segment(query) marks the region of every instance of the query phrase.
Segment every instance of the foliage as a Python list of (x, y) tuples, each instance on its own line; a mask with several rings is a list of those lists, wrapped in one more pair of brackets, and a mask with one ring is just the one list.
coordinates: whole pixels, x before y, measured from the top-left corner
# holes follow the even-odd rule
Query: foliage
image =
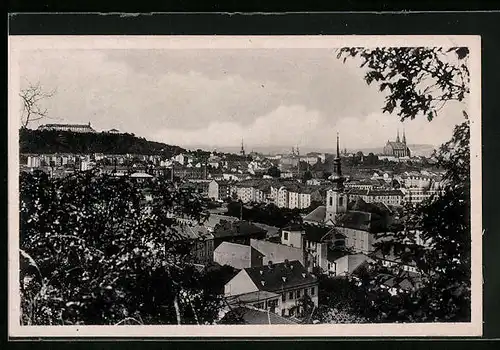
[(83, 154), (92, 153), (125, 154), (161, 155), (167, 157), (179, 154), (186, 151), (179, 146), (172, 146), (157, 142), (149, 141), (143, 138), (138, 138), (131, 134), (88, 133), (75, 133), (67, 131), (43, 130), (33, 130), (22, 128), (19, 133), (20, 141), (20, 153), (32, 153), (41, 154), (64, 153)]
[(467, 47), (457, 47), (448, 49), (432, 47), (392, 47), (369, 49), (353, 47), (347, 47), (338, 50), (337, 57), (345, 62), (349, 58), (359, 58), (362, 62), (360, 66), (368, 68), (364, 78), (367, 84), (378, 83), (380, 91), (386, 93), (385, 104), (382, 111), (390, 113), (396, 110), (402, 121), (408, 118), (413, 119), (418, 115), (425, 115), (430, 122), (449, 100), (463, 101), (469, 92), (470, 77), (467, 62), (469, 51)]
[(142, 324), (212, 323), (217, 315), (221, 302), (192, 263), (190, 252), (193, 243), (185, 239), (178, 229), (179, 223), (171, 216), (180, 216), (198, 220), (202, 209), (201, 198), (188, 190), (181, 190), (162, 180), (147, 184), (154, 200), (145, 202), (140, 186), (128, 177), (117, 178), (86, 171), (57, 180), (51, 179), (41, 172), (22, 173), (20, 181), (20, 227), (22, 324), (44, 325), (57, 324), (123, 324), (125, 319)]
[(267, 171), (267, 175), (268, 175), (274, 178), (279, 178), (281, 176), (281, 172), (277, 166), (271, 166)]
[[(435, 154), (437, 165), (446, 171), (444, 178), (445, 184), (442, 192), (416, 206), (409, 205), (405, 208), (402, 229), (376, 235), (378, 240), (375, 246), (384, 255), (399, 260), (399, 264), (386, 268), (379, 263), (370, 264), (370, 272), (360, 279), (359, 287), (366, 295), (367, 303), (363, 313), (372, 321), (424, 322), (445, 321), (470, 321), (470, 271), (471, 267), (470, 210), (470, 175), (469, 124), (467, 113), (463, 111), (466, 121), (456, 126), (451, 140), (443, 145)], [(387, 92), (383, 112), (396, 112), (401, 120), (413, 119), (418, 115), (425, 115), (430, 122), (448, 101), (464, 101), (469, 93), (469, 72), (467, 66), (468, 48), (454, 48), (447, 50), (440, 48), (380, 48), (376, 49), (346, 48), (339, 50), (337, 58), (360, 57), (363, 66), (368, 68), (365, 78), (367, 83), (378, 82), (381, 91)], [(411, 281), (413, 287), (405, 292), (401, 291), (395, 294), (382, 287), (387, 275), (396, 277), (397, 281), (405, 279)], [(404, 265), (416, 267), (417, 274), (411, 274), (404, 269)]]

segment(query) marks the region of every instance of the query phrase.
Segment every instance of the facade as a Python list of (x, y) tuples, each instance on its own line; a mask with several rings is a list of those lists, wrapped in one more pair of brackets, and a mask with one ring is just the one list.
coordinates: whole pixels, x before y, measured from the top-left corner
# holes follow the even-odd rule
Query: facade
[(200, 225), (192, 225), (188, 223), (182, 223), (172, 228), (173, 236), (181, 241), (186, 241), (192, 243), (193, 245), (190, 251), (190, 255), (193, 261), (194, 262), (200, 264), (207, 264), (213, 261), (214, 251), (214, 236), (204, 227)]
[(213, 180), (209, 183), (208, 188), (208, 197), (214, 200), (224, 200), (230, 197), (230, 183), (226, 181), (222, 180)]
[(358, 190), (354, 189), (349, 192), (349, 199), (354, 200), (357, 198), (361, 198), (367, 203), (376, 203), (374, 202), (382, 203), (386, 205), (397, 206), (401, 206), (403, 202), (405, 194), (400, 190)]
[(236, 297), (244, 294), (264, 292), (275, 293), (270, 295), (263, 301), (259, 300), (253, 306), (262, 309), (271, 309), (277, 314), (283, 316), (294, 316), (301, 317), (305, 316), (306, 302), (308, 299), (313, 306), (318, 306), (318, 279), (306, 271), (306, 270), (299, 261), (288, 261), (277, 264), (271, 263), (267, 266), (248, 268), (243, 269), (226, 284), (224, 290), (226, 300), (230, 300)]
[(402, 157), (411, 157), (411, 153), (409, 148), (407, 147), (405, 134), (403, 131), (403, 137), (400, 141), (399, 132), (398, 130), (396, 141), (389, 141), (389, 139), (384, 147), (383, 152), (385, 156), (391, 156), (399, 158)]
[(38, 130), (45, 130), (64, 131), (68, 131), (78, 133), (95, 133), (96, 131), (91, 127), (91, 123), (90, 122), (87, 124), (48, 124), (42, 125), (38, 127)]

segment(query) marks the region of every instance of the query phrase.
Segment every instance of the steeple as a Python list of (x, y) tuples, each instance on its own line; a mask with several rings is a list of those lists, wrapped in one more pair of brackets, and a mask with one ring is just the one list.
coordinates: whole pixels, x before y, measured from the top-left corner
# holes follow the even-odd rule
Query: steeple
[(244, 149), (243, 138), (241, 142), (241, 147), (240, 154), (241, 156), (245, 156), (245, 151)]
[(399, 129), (397, 131), (397, 135), (396, 142), (400, 143), (398, 142), (400, 142)]
[(406, 140), (405, 131), (403, 128), (403, 134), (402, 143), (406, 145)]
[(331, 179), (334, 183), (334, 187), (338, 190), (342, 190), (343, 189), (343, 185), (344, 179), (342, 175), (341, 164), (340, 152), (339, 139), (339, 135), (337, 132), (337, 134), (336, 157), (334, 158), (333, 165), (333, 175), (332, 173)]

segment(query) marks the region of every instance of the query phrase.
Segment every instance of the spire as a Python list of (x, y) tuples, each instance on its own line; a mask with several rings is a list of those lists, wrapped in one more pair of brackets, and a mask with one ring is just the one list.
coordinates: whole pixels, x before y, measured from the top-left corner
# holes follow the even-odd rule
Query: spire
[(334, 183), (337, 190), (341, 190), (343, 189), (343, 185), (344, 179), (342, 176), (341, 163), (340, 152), (339, 139), (339, 135), (337, 132), (337, 154), (333, 162), (333, 173), (331, 178)]
[(406, 140), (405, 131), (403, 127), (403, 134), (402, 143), (406, 145)]
[(399, 129), (397, 129), (397, 137), (396, 142), (400, 142)]
[(339, 158), (340, 158), (340, 153), (339, 148), (340, 150), (339, 143), (339, 134), (337, 131), (337, 144), (336, 148), (337, 146), (336, 150), (337, 154), (336, 157)]
[(241, 145), (240, 155), (245, 156), (245, 153), (243, 140), (242, 138)]

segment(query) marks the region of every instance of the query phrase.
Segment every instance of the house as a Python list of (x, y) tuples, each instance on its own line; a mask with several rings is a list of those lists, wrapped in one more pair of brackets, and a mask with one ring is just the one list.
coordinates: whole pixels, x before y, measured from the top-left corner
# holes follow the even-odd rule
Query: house
[(263, 229), (249, 222), (245, 221), (238, 221), (230, 222), (226, 221), (222, 221), (214, 227), (213, 236), (214, 234), (214, 245), (216, 249), (222, 242), (231, 242), (245, 245), (250, 246), (250, 239), (265, 239), (267, 232)]
[(357, 269), (364, 265), (368, 261), (371, 259), (366, 255), (361, 253), (351, 253), (344, 249), (329, 249), (327, 255), (327, 268), (325, 272), (330, 275), (337, 276), (347, 276), (351, 275), (355, 273)]
[(401, 206), (403, 202), (404, 197), (404, 193), (400, 190), (375, 190), (369, 189), (365, 190), (357, 189), (351, 189), (349, 192), (349, 199), (354, 200), (358, 198), (362, 198), (366, 203), (382, 203), (386, 205), (397, 206)]
[(210, 199), (217, 200), (224, 200), (230, 197), (230, 191), (231, 187), (229, 181), (219, 180), (213, 180), (209, 182), (208, 187), (208, 196)]
[(213, 261), (221, 265), (228, 265), (233, 267), (239, 269), (263, 265), (263, 259), (264, 255), (253, 247), (229, 242), (223, 242), (214, 250), (213, 257)]
[(269, 292), (274, 294), (268, 294), (264, 301), (250, 302), (255, 307), (261, 309), (272, 310), (279, 315), (284, 316), (294, 316), (303, 317), (309, 306), (313, 308), (318, 306), (318, 281), (316, 277), (308, 272), (299, 261), (287, 261), (276, 264), (270, 262), (268, 266), (246, 268), (242, 270), (227, 283), (224, 288), (225, 298), (230, 299), (243, 294), (263, 292)]
[(279, 263), (285, 262), (286, 260), (293, 261), (297, 260), (304, 266), (306, 266), (307, 257), (303, 249), (299, 248), (292, 247), (287, 245), (262, 240), (250, 239), (250, 246), (263, 255), (262, 264), (265, 265), (270, 262)]
[(179, 225), (176, 225), (171, 228), (171, 232), (169, 233), (173, 240), (181, 241), (190, 243), (192, 246), (190, 250), (190, 254), (194, 262), (200, 264), (207, 264), (213, 261), (214, 251), (214, 236), (204, 227), (200, 225), (195, 225), (181, 222)]

